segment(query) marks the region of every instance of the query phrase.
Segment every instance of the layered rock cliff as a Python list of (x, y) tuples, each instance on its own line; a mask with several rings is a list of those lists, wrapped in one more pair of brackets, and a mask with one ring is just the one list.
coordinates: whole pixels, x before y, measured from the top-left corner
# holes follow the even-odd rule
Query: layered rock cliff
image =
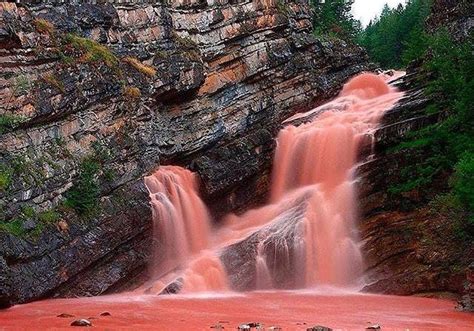
[(307, 109), (333, 96), (349, 77), (369, 67), (363, 50), (336, 40), (319, 40), (311, 34), (310, 8), (307, 1), (254, 0), (205, 2), (173, 0), (166, 4), (109, 5), (32, 5), (0, 4), (0, 73), (1, 151), (0, 195), (2, 206), (0, 241), (0, 306), (52, 296), (98, 295), (126, 287), (144, 274), (149, 257), (151, 218), (148, 195), (142, 179), (160, 164), (176, 164), (188, 166), (202, 177), (202, 193), (215, 215), (242, 210), (260, 202), (266, 196), (275, 136), (282, 120), (299, 111)]

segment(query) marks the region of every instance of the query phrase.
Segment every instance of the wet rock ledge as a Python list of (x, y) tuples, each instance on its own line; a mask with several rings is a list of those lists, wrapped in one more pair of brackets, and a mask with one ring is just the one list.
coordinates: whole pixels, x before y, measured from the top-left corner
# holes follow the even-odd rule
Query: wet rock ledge
[(310, 7), (307, 0), (281, 1), (223, 0), (207, 4), (199, 1), (171, 0), (167, 4), (103, 5), (20, 5), (4, 2), (0, 4), (0, 194), (2, 213), (0, 224), (0, 306), (57, 296), (99, 295), (139, 283), (145, 271), (151, 243), (151, 213), (142, 179), (160, 164), (179, 164), (197, 171), (202, 179), (203, 195), (216, 216), (258, 204), (266, 195), (275, 135), (281, 121), (298, 111), (305, 110), (333, 96), (349, 77), (367, 68), (367, 58), (361, 49), (338, 41), (317, 40), (311, 33)]

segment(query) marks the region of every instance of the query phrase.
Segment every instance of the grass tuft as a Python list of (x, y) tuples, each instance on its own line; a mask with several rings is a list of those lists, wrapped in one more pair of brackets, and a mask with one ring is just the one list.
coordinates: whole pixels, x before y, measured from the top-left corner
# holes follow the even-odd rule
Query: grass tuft
[(62, 93), (66, 92), (65, 91), (65, 88), (63, 83), (60, 81), (58, 79), (55, 75), (50, 73), (51, 74), (46, 74), (42, 76), (42, 78), (45, 82), (54, 87)]
[(136, 99), (140, 98), (141, 94), (141, 92), (139, 88), (131, 86), (128, 86), (124, 88), (123, 93), (124, 97), (131, 99)]
[(39, 33), (52, 35), (55, 31), (55, 28), (53, 24), (45, 19), (41, 18), (37, 18), (33, 20), (33, 23), (36, 29)]
[(118, 63), (117, 57), (113, 54), (111, 50), (105, 46), (93, 40), (75, 35), (76, 34), (67, 34), (66, 37), (66, 42), (76, 49), (83, 53), (79, 60), (86, 63), (91, 62), (104, 62), (107, 66), (111, 67), (115, 67)]
[(144, 64), (140, 61), (137, 59), (133, 57), (126, 57), (122, 60), (126, 63), (130, 65), (138, 71), (143, 74), (147, 76), (152, 77), (156, 76), (157, 71), (156, 70), (156, 69), (151, 66)]

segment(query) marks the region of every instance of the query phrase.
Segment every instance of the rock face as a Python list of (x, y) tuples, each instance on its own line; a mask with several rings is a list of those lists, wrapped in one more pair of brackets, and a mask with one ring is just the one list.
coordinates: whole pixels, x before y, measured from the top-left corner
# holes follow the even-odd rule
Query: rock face
[[(297, 263), (303, 261), (302, 254), (297, 249), (304, 240), (304, 222), (309, 198), (304, 196), (290, 203), (279, 210), (274, 218), (263, 228), (250, 234), (243, 240), (229, 246), (224, 249), (220, 257), (226, 269), (230, 284), (233, 290), (242, 291), (270, 288), (293, 289), (304, 284), (304, 272), (294, 274), (294, 270), (304, 270), (304, 266)], [(257, 275), (258, 271), (257, 261), (258, 257), (265, 261), (265, 269), (269, 274), (268, 279), (264, 280), (264, 284), (257, 284), (258, 280), (262, 281), (262, 277)]]
[[(0, 45), (1, 181), (0, 194), (2, 209), (0, 240), (0, 306), (52, 296), (96, 295), (127, 286), (143, 274), (149, 254), (151, 213), (142, 178), (160, 164), (181, 164), (197, 171), (202, 179), (203, 195), (216, 216), (257, 204), (266, 196), (275, 136), (281, 122), (298, 111), (307, 109), (333, 96), (349, 77), (368, 67), (364, 51), (341, 42), (317, 40), (311, 33), (310, 7), (307, 0), (281, 1), (249, 0), (209, 2), (172, 0), (168, 4), (104, 5), (21, 5), (0, 3)], [(74, 196), (74, 189), (85, 194)]]
[(432, 32), (440, 28), (445, 28), (458, 40), (463, 40), (467, 38), (474, 29), (474, 3), (469, 0), (435, 0), (433, 4), (432, 13), (428, 21), (428, 27)]

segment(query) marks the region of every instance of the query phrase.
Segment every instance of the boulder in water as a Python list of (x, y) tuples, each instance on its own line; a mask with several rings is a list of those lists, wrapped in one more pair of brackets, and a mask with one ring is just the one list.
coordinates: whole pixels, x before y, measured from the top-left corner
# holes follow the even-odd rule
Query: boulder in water
[(73, 321), (71, 324), (71, 326), (88, 327), (92, 326), (92, 324), (89, 320), (85, 319), (80, 319)]
[(369, 326), (365, 329), (370, 330), (380, 330), (381, 328), (382, 327), (378, 324), (374, 324), (374, 325)]
[(111, 313), (106, 311), (106, 312), (101, 313), (100, 316), (111, 316)]
[(182, 277), (178, 278), (174, 281), (165, 287), (159, 294), (160, 295), (164, 295), (177, 294), (182, 290), (184, 283), (184, 281)]
[(317, 325), (319, 326), (314, 326), (310, 328), (305, 329), (308, 331), (332, 331), (332, 329), (328, 327), (322, 326)]

